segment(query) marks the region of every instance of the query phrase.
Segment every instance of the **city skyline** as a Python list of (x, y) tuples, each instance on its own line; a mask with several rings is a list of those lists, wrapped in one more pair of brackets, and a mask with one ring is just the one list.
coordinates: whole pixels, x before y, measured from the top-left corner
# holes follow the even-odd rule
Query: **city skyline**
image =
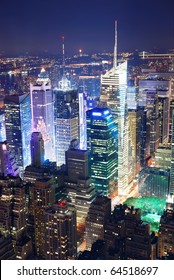
[(4, 2), (1, 5), (0, 32), (1, 36), (0, 49), (0, 54), (16, 54), (27, 53), (31, 54), (40, 52), (57, 53), (61, 53), (61, 36), (64, 35), (66, 44), (66, 54), (78, 53), (79, 48), (84, 52), (101, 51), (112, 51), (114, 43), (113, 38), (114, 21), (118, 20), (118, 51), (125, 50), (146, 50), (155, 48), (162, 49), (168, 49), (173, 48), (174, 36), (174, 21), (172, 13), (173, 7), (172, 0), (167, 0), (164, 6), (162, 0), (158, 1), (158, 5), (148, 0), (144, 6), (137, 0), (133, 3), (127, 0), (123, 2), (111, 0), (107, 1), (101, 0), (82, 2), (78, 0), (65, 2), (59, 2), (55, 0), (51, 0), (48, 5), (46, 1), (35, 1), (31, 0), (29, 3), (19, 0)]

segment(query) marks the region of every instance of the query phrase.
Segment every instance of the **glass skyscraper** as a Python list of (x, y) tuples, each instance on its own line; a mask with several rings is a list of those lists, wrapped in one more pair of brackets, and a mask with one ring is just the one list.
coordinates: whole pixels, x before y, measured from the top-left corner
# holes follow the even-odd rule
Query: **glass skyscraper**
[(109, 109), (101, 108), (96, 108), (91, 110), (87, 111), (87, 148), (90, 154), (90, 168), (92, 181), (96, 190), (103, 193), (104, 195), (109, 196), (115, 195), (117, 191), (118, 162), (118, 145), (117, 141), (118, 137), (118, 129), (116, 119), (112, 115)]
[(23, 172), (26, 166), (31, 163), (30, 147), (31, 129), (31, 121), (30, 98), (30, 94), (22, 94), (20, 95), (12, 95), (6, 96), (4, 101), (5, 107), (5, 113), (6, 133), (6, 137), (9, 148), (16, 157), (16, 162), (19, 168), (20, 175), (23, 176)]
[(100, 102), (100, 106), (110, 108), (113, 115), (118, 121), (118, 188), (119, 194), (123, 194), (127, 192), (126, 190), (128, 186), (128, 121), (127, 98), (127, 62), (126, 62), (112, 68), (103, 75), (101, 75), (101, 89)]
[(79, 135), (79, 114), (78, 95), (77, 90), (72, 88), (70, 82), (66, 77), (64, 73), (61, 80), (58, 84), (58, 87), (54, 89), (54, 95), (55, 103), (54, 107), (55, 119), (55, 147), (56, 161), (58, 166), (65, 164), (65, 153), (69, 148), (70, 144), (73, 139), (78, 139)]
[(129, 181), (128, 179), (129, 175), (128, 158), (128, 120), (127, 97), (127, 61), (117, 65), (117, 23), (116, 21), (115, 30), (115, 37), (114, 56), (113, 67), (109, 70), (103, 75), (101, 75), (101, 82), (100, 105), (102, 107), (106, 107), (110, 108), (113, 116), (117, 118), (118, 122), (118, 189), (119, 195), (125, 195), (128, 191), (128, 185)]
[(45, 160), (48, 159), (51, 161), (55, 161), (54, 139), (54, 114), (53, 93), (51, 87), (51, 83), (47, 73), (46, 73), (44, 69), (42, 69), (40, 74), (39, 74), (35, 84), (30, 84), (31, 107), (32, 119), (32, 131), (35, 132), (41, 132), (44, 141), (45, 155)]

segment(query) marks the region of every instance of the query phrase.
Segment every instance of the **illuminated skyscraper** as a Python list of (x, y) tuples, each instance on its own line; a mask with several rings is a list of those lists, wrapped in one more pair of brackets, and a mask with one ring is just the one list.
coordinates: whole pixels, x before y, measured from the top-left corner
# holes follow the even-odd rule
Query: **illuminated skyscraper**
[(174, 195), (174, 109), (172, 112), (172, 136), (171, 151), (171, 162), (170, 177), (170, 186), (169, 193), (173, 195)]
[(136, 175), (140, 169), (140, 157), (141, 139), (141, 130), (142, 114), (142, 110), (138, 109), (129, 109), (128, 112), (129, 129), (130, 149), (129, 159), (131, 172), (130, 173), (133, 177), (134, 179)]
[(80, 149), (85, 150), (86, 150), (87, 146), (87, 137), (86, 132), (87, 134), (86, 128), (87, 130), (86, 125), (86, 106), (85, 102), (86, 104), (84, 93), (82, 92), (83, 93), (79, 93), (79, 135)]
[(44, 177), (46, 178), (38, 179), (36, 180), (34, 185), (33, 194), (33, 207), (34, 211), (35, 231), (35, 236), (36, 254), (39, 256), (45, 257), (46, 256), (45, 247), (45, 223), (44, 210), (45, 210), (49, 207), (55, 203), (55, 181), (53, 178), (49, 177)]
[(54, 114), (53, 93), (51, 87), (51, 83), (47, 73), (46, 73), (44, 69), (42, 69), (40, 74), (39, 74), (35, 84), (30, 84), (31, 107), (32, 119), (32, 131), (41, 132), (44, 141), (45, 155), (45, 159), (49, 159), (50, 161), (54, 161), (55, 159), (54, 140)]
[(0, 112), (0, 142), (2, 142), (6, 140), (6, 136), (5, 123), (5, 116), (4, 112)]
[(112, 196), (117, 194), (117, 188), (118, 166), (118, 129), (116, 119), (111, 114), (109, 109), (101, 108), (96, 108), (91, 110), (87, 111), (87, 148), (89, 152), (90, 156), (90, 170), (92, 181), (96, 190), (102, 193), (107, 196)]
[(58, 82), (58, 86), (54, 90), (54, 98), (55, 102), (54, 106), (55, 128), (55, 149), (56, 161), (58, 166), (65, 164), (65, 153), (69, 148), (70, 142), (74, 139), (79, 139), (79, 114), (78, 95), (77, 90), (71, 86), (71, 82), (67, 78), (65, 73), (65, 69), (64, 46), (64, 41), (63, 43), (63, 74), (62, 79)]
[(113, 116), (117, 118), (118, 122), (118, 191), (120, 195), (125, 193), (129, 190), (127, 189), (128, 185), (128, 123), (127, 100), (127, 62), (122, 63), (117, 66), (117, 22), (115, 28), (115, 39), (114, 54), (114, 58), (113, 67), (103, 75), (101, 75), (101, 87), (100, 102), (100, 106), (106, 107), (110, 108)]
[(70, 260), (76, 259), (77, 250), (76, 229), (76, 213), (75, 209), (69, 208), (67, 202), (63, 201), (59, 201), (58, 203), (49, 208), (45, 210), (44, 214), (45, 218), (45, 247), (46, 259), (53, 260)]
[[(76, 90), (72, 89), (69, 87), (63, 86), (63, 88), (59, 88), (54, 90), (55, 98), (55, 147), (56, 161), (58, 166), (60, 166), (65, 163), (65, 151), (67, 151), (69, 147), (70, 143), (73, 139), (78, 139), (79, 135), (79, 125), (78, 110), (79, 112), (78, 105), (78, 95)], [(63, 82), (67, 83), (68, 82), (69, 83), (66, 77), (63, 77)]]
[(2, 142), (0, 142), (0, 175), (7, 176), (9, 174), (15, 176), (19, 175), (19, 170), (17, 165), (16, 162), (14, 154), (10, 151), (9, 146), (8, 146), (6, 141)]
[(26, 201), (25, 188), (20, 177), (14, 177), (10, 175), (6, 176), (0, 176), (0, 184), (1, 188), (0, 201), (0, 230), (1, 234), (5, 237), (10, 237), (12, 240), (14, 246), (17, 259), (25, 259), (31, 252), (31, 240), (26, 237)]
[(16, 157), (16, 161), (20, 171), (20, 176), (23, 176), (23, 172), (26, 166), (31, 163), (30, 148), (31, 126), (31, 122), (30, 99), (30, 94), (23, 94), (21, 95), (12, 95), (6, 96), (4, 101), (5, 107), (5, 113), (6, 133), (6, 137), (9, 148), (15, 157)]

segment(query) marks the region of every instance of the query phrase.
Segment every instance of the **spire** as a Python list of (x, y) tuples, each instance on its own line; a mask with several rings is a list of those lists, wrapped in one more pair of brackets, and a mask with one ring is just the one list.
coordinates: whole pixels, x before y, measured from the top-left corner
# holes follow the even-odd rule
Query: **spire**
[(63, 72), (63, 76), (65, 72), (65, 55), (64, 42), (64, 36), (62, 36), (62, 62)]
[(115, 22), (115, 37), (114, 52), (113, 67), (116, 68), (117, 66), (117, 19)]

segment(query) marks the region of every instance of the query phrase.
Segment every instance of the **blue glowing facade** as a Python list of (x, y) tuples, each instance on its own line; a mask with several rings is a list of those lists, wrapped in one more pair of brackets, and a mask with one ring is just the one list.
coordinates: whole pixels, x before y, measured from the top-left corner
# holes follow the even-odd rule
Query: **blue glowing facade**
[(103, 108), (96, 108), (91, 110), (87, 111), (87, 148), (89, 152), (90, 156), (90, 169), (92, 181), (96, 190), (103, 193), (105, 195), (110, 197), (115, 196), (117, 192), (118, 162), (118, 125), (116, 119), (112, 115), (109, 109)]
[(6, 136), (5, 123), (5, 115), (2, 111), (2, 114), (0, 111), (0, 142), (2, 142), (6, 140)]
[(16, 157), (16, 162), (19, 168), (20, 176), (23, 176), (23, 172), (26, 166), (31, 163), (30, 147), (31, 129), (31, 119), (30, 98), (30, 94), (23, 94), (21, 95), (12, 95), (6, 96), (4, 101), (5, 107), (5, 115), (6, 131), (6, 135), (7, 141), (9, 148)]

